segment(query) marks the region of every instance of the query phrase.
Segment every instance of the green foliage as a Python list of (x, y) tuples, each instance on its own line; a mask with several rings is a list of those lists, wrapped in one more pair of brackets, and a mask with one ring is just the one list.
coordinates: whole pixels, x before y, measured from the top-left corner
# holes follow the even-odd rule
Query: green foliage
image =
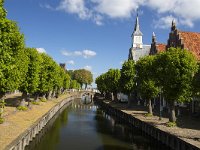
[(120, 75), (120, 70), (118, 69), (109, 69), (107, 73), (106, 71), (105, 78), (106, 76), (105, 81), (105, 85), (106, 85), (109, 92), (115, 92), (115, 93), (119, 91), (119, 82), (121, 74)]
[(80, 70), (75, 70), (73, 73), (73, 79), (77, 81), (79, 84), (80, 82), (81, 88), (83, 84), (87, 84), (85, 85), (90, 84), (93, 82), (93, 77), (91, 72), (87, 70), (83, 69), (78, 69)]
[(104, 74), (106, 73), (102, 74), (95, 79), (95, 84), (96, 82), (97, 86), (98, 89), (101, 93), (109, 91), (108, 90), (106, 80), (106, 74)]
[(69, 74), (65, 73), (64, 75), (63, 86), (64, 89), (69, 89), (70, 87), (70, 82), (71, 78), (70, 78)]
[(40, 105), (40, 103), (35, 101), (30, 102), (34, 105)]
[(0, 123), (1, 125), (4, 121), (4, 118), (0, 117)]
[(4, 108), (6, 103), (4, 100), (0, 100), (0, 108)]
[(194, 76), (192, 83), (192, 88), (193, 96), (198, 97), (200, 97), (200, 63), (198, 63), (198, 71)]
[(154, 116), (150, 113), (147, 113), (143, 116), (147, 117), (151, 117)]
[(153, 71), (151, 70), (156, 70), (153, 68), (156, 68), (154, 58), (156, 57), (152, 56), (148, 56), (141, 58), (136, 64), (137, 75), (138, 91), (140, 95), (143, 99), (147, 99), (147, 100), (155, 98), (158, 95), (159, 91), (158, 85), (157, 87), (156, 85), (156, 80), (155, 82), (156, 77)]
[(40, 54), (42, 59), (41, 63), (41, 67), (39, 75), (39, 84), (38, 89), (39, 93), (46, 93), (53, 90), (54, 86), (55, 77), (54, 75), (56, 74), (56, 70), (55, 68), (56, 64), (53, 59), (46, 54), (42, 53), (43, 54)]
[(79, 83), (75, 80), (71, 80), (70, 85), (70, 89), (80, 89), (81, 87)]
[(17, 109), (21, 111), (25, 111), (29, 109), (25, 106), (18, 106)]
[(194, 75), (197, 71), (197, 63), (193, 55), (187, 50), (183, 50), (179, 48), (170, 48), (165, 52), (158, 55), (157, 54), (156, 63), (157, 69), (155, 70), (157, 79), (159, 86), (163, 88), (162, 89), (164, 95), (167, 101), (178, 101), (180, 102), (189, 101), (192, 93), (191, 92), (191, 88), (192, 80)]
[(135, 63), (133, 60), (127, 60), (129, 61), (125, 61), (122, 66), (121, 73), (120, 83), (121, 91), (126, 94), (128, 95), (135, 90), (136, 86), (136, 78), (135, 80), (136, 76)]
[(41, 98), (40, 101), (42, 102), (46, 102), (48, 101), (44, 98)]
[(176, 127), (177, 126), (176, 122), (167, 122), (166, 125), (168, 127)]
[(32, 94), (37, 91), (37, 90), (39, 83), (39, 75), (40, 69), (41, 57), (37, 50), (34, 48), (27, 48), (26, 47), (25, 52), (28, 58), (27, 62), (27, 66), (28, 68), (26, 73), (23, 74), (25, 74), (25, 78), (23, 82), (21, 83), (20, 88), (19, 88), (21, 92), (25, 93), (29, 93)]
[(19, 85), (22, 81), (24, 68), (23, 64), (22, 57), (24, 53), (24, 36), (20, 33), (16, 23), (12, 21), (5, 18), (6, 16), (6, 12), (3, 6), (4, 1), (1, 0), (0, 3), (0, 53), (0, 92), (1, 96), (5, 94), (5, 92), (10, 91), (17, 89)]

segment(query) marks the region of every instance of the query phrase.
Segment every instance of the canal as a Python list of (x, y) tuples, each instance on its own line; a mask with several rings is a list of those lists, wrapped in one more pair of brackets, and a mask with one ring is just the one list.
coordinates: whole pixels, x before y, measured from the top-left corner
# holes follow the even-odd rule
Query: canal
[(106, 114), (103, 110), (97, 106), (93, 104), (85, 104), (85, 100), (75, 99), (71, 105), (66, 108), (64, 108), (48, 123), (47, 127), (42, 130), (26, 148), (26, 150), (88, 150), (162, 150), (168, 150), (170, 149), (158, 143), (151, 138), (142, 134), (142, 132), (132, 127), (130, 127), (120, 122), (115, 118)]

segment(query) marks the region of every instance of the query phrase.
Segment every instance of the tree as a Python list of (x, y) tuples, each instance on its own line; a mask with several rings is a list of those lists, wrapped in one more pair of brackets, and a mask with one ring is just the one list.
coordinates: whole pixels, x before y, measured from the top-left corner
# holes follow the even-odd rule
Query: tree
[(70, 85), (70, 89), (79, 89), (80, 88), (80, 84), (75, 80), (71, 80)]
[(23, 79), (25, 68), (24, 63), (22, 60), (22, 56), (24, 56), (24, 36), (20, 33), (16, 23), (6, 18), (7, 13), (3, 6), (5, 1), (1, 0), (0, 3), (0, 54), (0, 98), (3, 98), (6, 92), (11, 91), (13, 91), (17, 89), (20, 83)]
[(200, 63), (198, 63), (198, 71), (194, 76), (192, 84), (192, 88), (193, 96), (198, 97), (200, 97)]
[(169, 120), (170, 122), (174, 122), (176, 121), (175, 110), (175, 102), (181, 102), (190, 101), (191, 99), (192, 92), (191, 91), (192, 85), (191, 87), (193, 77), (194, 75), (197, 71), (197, 63), (193, 55), (187, 50), (183, 50), (179, 48), (170, 48), (165, 52), (158, 55), (157, 54), (156, 63), (157, 69), (155, 70), (158, 80), (159, 84), (162, 88), (163, 93), (165, 98), (168, 102), (170, 107), (170, 113)]
[(70, 81), (71, 79), (68, 73), (65, 73), (64, 77), (63, 86), (64, 90), (71, 88), (70, 87)]
[(143, 99), (147, 99), (148, 101), (148, 113), (152, 115), (153, 114), (152, 109), (151, 100), (157, 96), (159, 92), (159, 89), (157, 85), (156, 86), (155, 75), (153, 71), (155, 67), (155, 65), (154, 61), (155, 56), (148, 56), (141, 58), (136, 64), (137, 76), (138, 90), (139, 94)]
[(85, 86), (86, 89), (88, 84), (91, 84), (93, 81), (93, 77), (91, 72), (87, 70), (83, 69), (78, 69), (80, 70), (75, 70), (73, 73), (73, 79), (77, 81), (79, 83), (80, 83), (82, 89), (83, 84), (87, 85)]
[(55, 76), (53, 75), (57, 74), (55, 67), (56, 67), (56, 64), (53, 59), (46, 54), (44, 53), (39, 54), (41, 55), (42, 60), (40, 65), (41, 67), (39, 75), (40, 81), (39, 79), (39, 84), (37, 93), (36, 95), (40, 94), (44, 97), (48, 92), (53, 91), (55, 82)]
[(113, 93), (115, 101), (117, 98), (117, 94), (119, 91), (119, 82), (121, 74), (120, 75), (120, 70), (118, 69), (109, 69), (109, 71), (105, 73), (106, 78), (105, 83), (106, 81), (108, 91), (112, 93)]
[(26, 62), (27, 62), (27, 69), (28, 67), (26, 74), (25, 72), (25, 76), (24, 80), (20, 85), (19, 89), (22, 93), (23, 97), (25, 97), (26, 99), (27, 93), (32, 94), (36, 92), (39, 84), (39, 75), (40, 69), (41, 57), (37, 50), (34, 48), (26, 48), (25, 51), (27, 58), (28, 58)]
[(97, 85), (98, 90), (103, 94), (103, 93), (107, 92), (107, 88), (106, 79), (105, 81), (106, 75), (104, 74), (102, 74), (96, 78), (95, 81), (95, 82)]
[(125, 61), (122, 66), (121, 73), (120, 82), (120, 86), (121, 90), (123, 93), (128, 95), (128, 105), (130, 106), (131, 101), (130, 98), (131, 94), (136, 88), (136, 81), (135, 76), (136, 78), (135, 62), (132, 60), (127, 60), (129, 61)]

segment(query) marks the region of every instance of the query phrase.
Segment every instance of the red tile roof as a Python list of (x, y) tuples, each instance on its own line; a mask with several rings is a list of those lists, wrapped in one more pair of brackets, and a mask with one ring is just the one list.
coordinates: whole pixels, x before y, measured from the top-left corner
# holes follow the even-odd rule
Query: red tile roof
[(184, 49), (188, 49), (190, 51), (196, 56), (199, 61), (200, 59), (200, 33), (196, 32), (190, 32), (178, 31), (179, 35), (180, 33), (180, 38), (181, 38), (184, 45)]
[(166, 50), (166, 44), (158, 43), (157, 45), (156, 43), (156, 48), (158, 53), (163, 52)]

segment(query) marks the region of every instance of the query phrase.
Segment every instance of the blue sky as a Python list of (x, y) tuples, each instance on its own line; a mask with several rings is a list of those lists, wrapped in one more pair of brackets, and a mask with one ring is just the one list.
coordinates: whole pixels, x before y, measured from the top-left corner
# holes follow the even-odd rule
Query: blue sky
[(189, 31), (200, 32), (200, 0), (116, 0), (35, 0), (5, 0), (5, 7), (8, 12), (8, 18), (17, 22), (21, 32), (25, 35), (26, 47), (34, 47), (41, 51), (44, 51), (52, 57), (57, 63), (67, 63), (67, 69), (76, 69), (85, 68), (91, 70), (95, 77), (106, 71), (110, 68), (121, 68), (121, 62), (127, 59), (129, 49), (131, 45), (131, 35), (133, 31), (137, 8), (139, 12), (140, 27), (143, 34), (143, 44), (150, 44), (152, 32), (155, 32), (157, 37), (157, 41), (161, 43), (166, 43), (170, 29), (172, 19), (175, 19), (179, 29)]

